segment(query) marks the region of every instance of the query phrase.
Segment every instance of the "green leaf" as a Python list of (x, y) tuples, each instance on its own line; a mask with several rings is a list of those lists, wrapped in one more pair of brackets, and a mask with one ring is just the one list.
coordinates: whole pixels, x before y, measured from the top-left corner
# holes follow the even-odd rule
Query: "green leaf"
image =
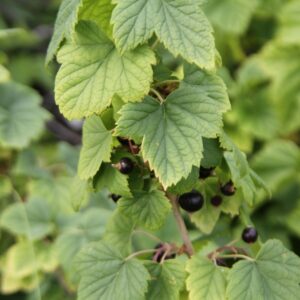
[[(219, 188), (219, 181), (217, 177), (210, 177), (201, 182), (200, 187), (200, 191), (204, 198), (204, 203), (202, 208), (198, 211), (190, 214), (191, 221), (195, 224), (197, 228), (206, 235), (212, 232), (216, 224), (219, 219), (223, 205), (226, 200), (224, 196), (222, 203), (219, 207), (216, 207), (211, 204), (210, 199), (218, 194)], [(198, 185), (199, 188), (199, 182)]]
[(0, 200), (10, 195), (13, 191), (13, 186), (11, 181), (10, 178), (2, 175), (0, 175)]
[(92, 208), (82, 213), (77, 216), (78, 220), (75, 225), (67, 229), (59, 236), (55, 242), (55, 248), (57, 252), (58, 258), (62, 266), (66, 269), (71, 269), (74, 258), (79, 252), (82, 248), (90, 242), (99, 240), (103, 236), (105, 229), (106, 224), (111, 216), (111, 211), (104, 209)]
[(47, 244), (43, 242), (45, 241), (40, 241), (39, 243), (35, 245), (34, 249), (36, 257), (34, 258), (37, 260), (38, 264), (40, 270), (47, 273), (53, 272), (57, 269), (58, 265), (57, 253), (55, 250), (54, 244)]
[(204, 150), (203, 157), (201, 164), (202, 167), (207, 168), (215, 167), (221, 164), (223, 154), (218, 141), (217, 139), (208, 139), (204, 138), (203, 141)]
[(247, 300), (268, 299), (282, 299), (297, 300), (299, 297), (300, 260), (296, 255), (285, 248), (279, 240), (268, 240), (262, 247), (254, 261), (250, 261), (246, 260), (237, 262), (229, 272), (228, 280), (229, 282), (226, 293), (227, 297), (232, 300), (243, 299)]
[(243, 193), (244, 199), (250, 204), (248, 205), (253, 205), (256, 195), (256, 186), (250, 174), (250, 169), (247, 165), (247, 168), (246, 173), (242, 174), (242, 168), (239, 167), (245, 163), (247, 163), (246, 157), (245, 157), (241, 151), (240, 153), (237, 147), (236, 150), (232, 151), (225, 151), (224, 153), (224, 157), (227, 164), (230, 170), (232, 178), (232, 180), (237, 188), (241, 188)]
[(231, 175), (232, 180), (237, 188), (241, 188), (243, 194), (243, 198), (247, 201), (249, 205), (253, 205), (255, 199), (257, 191), (257, 187), (262, 187), (266, 192), (269, 196), (270, 193), (268, 189), (261, 178), (249, 167), (245, 154), (238, 149), (237, 147), (224, 132), (220, 137), (220, 142), (222, 147), (227, 150), (223, 154), (225, 160), (229, 168)]
[(192, 214), (191, 215), (191, 219), (192, 221), (200, 230), (202, 232), (205, 234), (210, 234), (213, 230), (220, 216), (221, 210), (219, 207), (215, 207), (211, 205), (209, 201), (205, 201), (204, 205), (201, 210)]
[(235, 103), (233, 111), (231, 115), (239, 121), (238, 126), (243, 130), (249, 134), (249, 136), (254, 136), (261, 140), (269, 140), (279, 134), (280, 121), (278, 119), (278, 115), (272, 101), (270, 98), (270, 93), (269, 89), (265, 89), (259, 90), (252, 87), (248, 93), (241, 93)]
[(147, 263), (146, 266), (151, 276), (151, 281), (149, 282), (149, 286), (148, 291), (146, 295), (146, 299), (149, 300), (163, 299), (166, 300), (179, 300), (179, 291), (183, 288), (186, 275), (184, 268), (185, 266), (183, 262), (175, 259), (164, 261), (164, 264), (151, 263)]
[(122, 197), (118, 204), (120, 211), (129, 217), (135, 220), (138, 224), (151, 230), (155, 230), (160, 228), (164, 223), (169, 212), (171, 208), (169, 201), (165, 196), (163, 192), (158, 190), (154, 190), (147, 192), (135, 192), (132, 198)]
[(0, 101), (0, 144), (5, 147), (12, 148), (22, 148), (27, 147), (31, 140), (36, 139), (41, 133), (44, 127), (45, 122), (49, 116), (47, 112), (39, 106), (41, 100), (39, 95), (32, 89), (16, 83), (9, 82), (7, 83), (0, 83), (0, 92), (1, 96)]
[(77, 211), (82, 207), (87, 204), (87, 203), (89, 199), (89, 185), (87, 181), (82, 180), (76, 176), (73, 180), (70, 190), (71, 190), (70, 194), (71, 202), (72, 206), (75, 211)]
[(28, 29), (22, 28), (8, 28), (4, 29), (0, 29), (0, 40), (1, 50), (13, 50), (21, 48), (32, 47), (38, 46), (37, 45), (39, 41), (39, 40), (36, 34), (32, 31)]
[(94, 180), (95, 186), (97, 191), (99, 191), (105, 188), (106, 188), (112, 193), (123, 196), (128, 196), (130, 198), (131, 194), (128, 183), (128, 176), (124, 175), (121, 173), (115, 168), (110, 165), (106, 164), (108, 165), (103, 165), (100, 170), (96, 176)]
[(123, 52), (130, 49), (133, 49), (140, 44), (144, 44), (155, 32), (159, 39), (174, 56), (179, 54), (190, 63), (194, 63), (202, 68), (213, 69), (215, 65), (214, 61), (215, 57), (215, 49), (211, 26), (199, 6), (192, 1), (156, 0), (128, 0), (126, 1), (118, 1), (117, 5), (113, 12), (112, 21), (114, 24), (114, 36), (118, 48)]
[(15, 279), (16, 281), (29, 276), (37, 276), (39, 270), (46, 272), (53, 272), (57, 266), (56, 254), (53, 250), (53, 246), (51, 244), (47, 244), (39, 242), (37, 243), (33, 243), (27, 240), (21, 240), (12, 246), (7, 250), (6, 255), (4, 261), (5, 275)]
[(226, 269), (221, 267), (216, 266), (213, 262), (199, 254), (197, 254), (188, 262), (187, 266), (187, 270), (189, 274), (186, 282), (190, 297), (189, 300), (225, 300), (226, 298), (225, 292), (226, 288)]
[(148, 271), (139, 260), (134, 259), (126, 260), (122, 256), (112, 245), (101, 242), (92, 244), (84, 249), (79, 255), (77, 265), (81, 275), (78, 293), (78, 300), (104, 300), (108, 299), (113, 300), (143, 300), (147, 289), (147, 282), (150, 278)]
[(74, 179), (70, 177), (57, 177), (55, 178), (49, 178), (41, 179), (34, 181), (32, 181), (29, 187), (30, 191), (31, 198), (37, 198), (42, 199), (47, 203), (53, 214), (54, 218), (59, 216), (60, 214), (65, 213), (63, 214), (73, 213), (73, 208), (71, 202), (71, 194), (70, 185), (73, 185)]
[(292, 44), (299, 44), (300, 42), (299, 34), (300, 26), (299, 14), (300, 12), (300, 5), (299, 1), (295, 0), (287, 2), (281, 9), (280, 8), (278, 19), (279, 17), (279, 23), (280, 23), (277, 34), (277, 39), (278, 39), (280, 43), (285, 44), (291, 43)]
[(112, 22), (114, 26), (113, 34), (116, 41), (117, 47), (123, 52), (132, 49), (136, 48), (138, 45), (143, 44), (153, 35), (156, 21), (155, 16), (155, 4), (157, 7), (157, 1), (137, 0), (129, 0), (125, 1), (117, 1), (117, 5), (113, 12), (112, 17)]
[(238, 189), (235, 194), (235, 195), (228, 197), (223, 197), (223, 200), (221, 208), (224, 213), (228, 214), (232, 217), (236, 216), (240, 214), (240, 207), (243, 203), (243, 193), (242, 191)]
[(298, 147), (291, 141), (275, 140), (267, 145), (259, 152), (254, 157), (252, 161), (252, 166), (255, 171), (260, 175), (267, 184), (273, 193), (280, 189), (281, 187), (286, 185), (289, 182), (295, 180), (300, 171), (300, 152)]
[(40, 239), (53, 232), (54, 228), (54, 223), (52, 223), (51, 209), (46, 201), (39, 199), (32, 199), (24, 204), (22, 203), (18, 203), (11, 205), (3, 211), (1, 215), (0, 222), (1, 227), (17, 235), (22, 235), (26, 236), (30, 239)]
[[(142, 103), (138, 104), (129, 104), (124, 106), (121, 111), (121, 117), (118, 122), (116, 133), (117, 134), (134, 138), (144, 136), (143, 142), (141, 148), (144, 160), (149, 161), (149, 165), (155, 172), (164, 186), (166, 187), (176, 183), (183, 177), (187, 177), (189, 174), (193, 165), (198, 165), (202, 156), (202, 139), (199, 135), (197, 123), (192, 123), (190, 119), (197, 117), (197, 115), (193, 116), (194, 111), (191, 107), (195, 107), (198, 99), (183, 91), (173, 93), (162, 106), (156, 100), (151, 97), (146, 97)], [(191, 103), (185, 103), (189, 99)], [(176, 113), (178, 110), (180, 114)]]
[(3, 66), (0, 63), (0, 83), (6, 82), (10, 80), (10, 74), (8, 70)]
[(24, 278), (18, 279), (11, 277), (4, 272), (2, 275), (1, 290), (2, 294), (13, 294), (19, 292), (20, 290), (30, 292), (38, 288), (40, 283), (39, 281), (39, 277), (35, 275), (31, 276), (28, 276)]
[(194, 189), (197, 184), (199, 181), (199, 168), (195, 167), (193, 167), (190, 174), (189, 174), (187, 178), (181, 179), (176, 185), (172, 185), (172, 186), (168, 188), (168, 191), (174, 194), (183, 194), (189, 192), (193, 189)]
[(5, 272), (11, 277), (16, 278), (20, 278), (28, 276), (33, 275), (38, 271), (37, 256), (36, 258), (34, 246), (31, 242), (27, 241), (23, 241), (16, 244), (9, 248), (6, 254), (5, 265)]
[(225, 0), (221, 1), (217, 0), (210, 0), (203, 7), (205, 12), (210, 20), (215, 26), (224, 31), (229, 33), (238, 35), (243, 34), (246, 30), (250, 22), (252, 16), (258, 4), (257, 0), (250, 1), (244, 0)]
[(106, 129), (100, 117), (98, 116), (92, 116), (86, 120), (83, 129), (83, 146), (80, 155), (78, 169), (78, 174), (81, 179), (87, 179), (93, 177), (97, 172), (103, 162), (109, 162), (112, 148), (112, 137), (111, 132)]
[(78, 13), (80, 6), (81, 0), (63, 0), (60, 7), (55, 24), (54, 31), (53, 35), (51, 40), (47, 51), (46, 62), (47, 64), (51, 62), (65, 38), (69, 39), (71, 36), (77, 21)]
[(224, 112), (228, 111), (231, 107), (227, 91), (227, 88), (222, 78), (219, 76), (211, 72), (206, 72), (200, 69), (193, 65), (188, 65), (184, 64), (184, 79), (182, 83), (182, 87), (188, 87), (192, 86), (197, 89), (199, 94), (208, 102), (213, 103), (215, 108), (220, 112)]
[(133, 231), (136, 225), (136, 221), (132, 218), (125, 215), (117, 209), (109, 221), (107, 225), (106, 230), (104, 236), (104, 240), (115, 246), (118, 249), (124, 254), (127, 255), (131, 252), (131, 239)]
[(16, 160), (12, 169), (12, 174), (15, 176), (23, 176), (33, 178), (47, 178), (49, 175), (49, 171), (44, 168), (43, 168), (39, 165), (37, 157), (37, 153), (32, 149), (34, 148), (27, 148), (19, 152)]
[[(220, 132), (222, 125), (222, 113), (226, 110), (228, 98), (222, 93), (212, 93), (206, 92), (205, 79), (203, 82), (204, 86), (192, 86), (187, 84), (170, 94), (163, 103), (160, 103), (154, 98), (147, 96), (142, 103), (124, 105), (121, 111), (121, 116), (117, 123), (116, 134), (123, 136), (128, 136), (134, 139), (143, 138), (141, 149), (144, 159), (148, 161), (150, 166), (159, 178), (164, 187), (167, 187), (177, 183), (180, 179), (185, 178), (190, 174), (193, 165), (198, 166), (202, 156), (203, 145), (202, 144), (202, 137), (215, 137)], [(210, 78), (210, 74), (204, 75)], [(214, 86), (219, 86), (216, 82)]]
[(110, 22), (111, 17), (114, 6), (112, 5), (111, 0), (93, 1), (95, 0), (83, 0), (81, 10), (80, 8), (79, 15), (79, 19), (86, 20), (90, 20), (96, 23), (108, 36), (112, 36), (112, 26)]
[(270, 43), (264, 49), (260, 57), (264, 67), (267, 71), (271, 79), (270, 94), (272, 97), (273, 101), (272, 105), (276, 108), (276, 112), (281, 123), (280, 132), (284, 135), (297, 131), (300, 125), (300, 99), (299, 90), (300, 80), (298, 74), (300, 74), (300, 60), (299, 58), (300, 44), (296, 45), (283, 45), (276, 43)]
[(101, 30), (94, 22), (81, 21), (76, 27), (76, 33), (72, 41), (68, 43), (59, 51), (58, 60), (62, 65), (56, 77), (56, 99), (62, 113), (69, 119), (79, 118), (89, 116), (95, 113), (100, 113), (111, 104), (113, 96), (117, 94), (125, 101), (138, 101), (148, 93), (152, 79), (153, 73), (151, 66), (156, 60), (153, 52), (146, 46), (139, 47), (133, 50), (120, 55), (112, 42)]
[(292, 209), (292, 211), (286, 216), (287, 215), (283, 215), (285, 225), (293, 232), (299, 236), (300, 236), (300, 199), (297, 201), (298, 205)]

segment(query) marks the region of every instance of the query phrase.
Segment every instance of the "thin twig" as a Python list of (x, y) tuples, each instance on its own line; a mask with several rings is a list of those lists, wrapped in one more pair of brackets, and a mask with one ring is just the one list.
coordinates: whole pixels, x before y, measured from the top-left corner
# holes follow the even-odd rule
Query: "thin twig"
[(131, 259), (137, 256), (150, 253), (153, 253), (157, 250), (155, 249), (146, 249), (139, 251), (135, 252), (130, 255), (125, 259), (126, 261)]
[(158, 91), (152, 88), (151, 89), (150, 91), (157, 96), (158, 100), (162, 103), (165, 101), (163, 97), (162, 97)]
[(240, 254), (225, 254), (223, 255), (217, 255), (216, 258), (239, 258), (251, 261), (255, 261), (254, 259), (248, 256)]
[(188, 231), (185, 224), (179, 209), (177, 198), (175, 195), (167, 194), (167, 196), (172, 204), (173, 212), (175, 219), (178, 225), (178, 226), (182, 239), (183, 240), (186, 252), (189, 256), (192, 256), (194, 252), (193, 246), (189, 237)]
[(239, 239), (235, 239), (233, 240), (226, 245), (227, 246), (232, 246), (239, 241)]
[(170, 253), (172, 248), (168, 248), (163, 255), (161, 260), (160, 263), (161, 264), (163, 264), (166, 258)]

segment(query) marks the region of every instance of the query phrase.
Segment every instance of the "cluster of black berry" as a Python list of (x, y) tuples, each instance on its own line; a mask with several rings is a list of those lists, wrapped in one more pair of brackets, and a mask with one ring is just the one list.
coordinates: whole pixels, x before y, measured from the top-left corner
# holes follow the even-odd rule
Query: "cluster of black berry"
[[(204, 202), (204, 198), (202, 194), (198, 191), (192, 190), (191, 192), (185, 193), (181, 195), (178, 200), (180, 207), (186, 211), (190, 213), (198, 211), (203, 207)], [(220, 187), (220, 193), (215, 195), (211, 197), (210, 201), (213, 206), (217, 207), (221, 205), (223, 200), (222, 196), (220, 194), (222, 194), (225, 196), (232, 196), (236, 193), (236, 188), (231, 180), (227, 182), (227, 183)], [(134, 163), (131, 159), (127, 157), (122, 157), (116, 166), (122, 174), (129, 174), (133, 171), (134, 167)], [(258, 237), (258, 234), (255, 228), (251, 227), (246, 227), (242, 234), (242, 238), (245, 242), (250, 243), (255, 243)], [(199, 172), (199, 179), (205, 179), (213, 175), (214, 168), (205, 168), (201, 166)], [(111, 197), (114, 202), (117, 202), (121, 197), (120, 195), (112, 194), (111, 193)]]
[[(202, 194), (197, 191), (191, 191), (191, 192), (183, 194), (179, 197), (179, 203), (181, 207), (181, 208), (189, 212), (195, 212), (201, 209), (203, 205), (204, 201), (204, 198)], [(220, 192), (225, 196), (233, 196), (235, 193), (236, 189), (232, 181), (229, 181), (224, 185), (220, 187)], [(205, 179), (211, 176), (213, 172), (214, 168), (205, 168), (201, 166), (199, 172), (199, 178), (201, 179)], [(211, 204), (216, 207), (220, 206), (222, 203), (223, 199), (221, 195), (217, 194), (210, 199)]]
[[(193, 190), (193, 191), (180, 195), (178, 201), (181, 208), (190, 213), (196, 212), (202, 208), (204, 203), (204, 197), (200, 192)], [(247, 243), (252, 243), (257, 242), (258, 234), (256, 229), (252, 227), (248, 227), (244, 229), (242, 235), (242, 239)], [(226, 196), (232, 196), (236, 193), (236, 188), (231, 180), (227, 182), (227, 183), (220, 187), (220, 193)], [(199, 174), (199, 179), (205, 179), (211, 176), (213, 172), (214, 168), (206, 168), (200, 167)], [(211, 197), (210, 201), (213, 206), (217, 207), (221, 205), (223, 200), (222, 196), (218, 194), (214, 195), (216, 196)]]

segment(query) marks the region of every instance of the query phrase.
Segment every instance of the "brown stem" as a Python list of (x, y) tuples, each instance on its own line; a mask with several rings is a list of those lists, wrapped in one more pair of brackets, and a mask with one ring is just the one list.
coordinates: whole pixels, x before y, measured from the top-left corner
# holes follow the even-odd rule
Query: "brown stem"
[(249, 256), (247, 252), (242, 248), (238, 247), (225, 245), (225, 246), (220, 247), (216, 249), (207, 255), (208, 258), (211, 259), (214, 257), (220, 257), (224, 251), (228, 250), (234, 253), (233, 254), (233, 255), (237, 255), (241, 254), (247, 256)]
[(185, 224), (179, 209), (178, 201), (176, 196), (171, 194), (167, 194), (167, 196), (172, 204), (173, 212), (175, 219), (178, 225), (178, 226), (182, 239), (183, 240), (186, 252), (189, 256), (192, 256), (194, 252), (193, 246), (189, 237), (188, 231)]

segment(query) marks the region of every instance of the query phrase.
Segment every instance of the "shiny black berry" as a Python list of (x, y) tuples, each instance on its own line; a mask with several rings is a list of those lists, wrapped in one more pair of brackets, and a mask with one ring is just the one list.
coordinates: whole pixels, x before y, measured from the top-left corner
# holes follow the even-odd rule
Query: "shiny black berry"
[(113, 201), (116, 202), (122, 197), (120, 195), (112, 194), (110, 196)]
[(225, 185), (224, 184), (221, 188), (221, 191), (223, 195), (227, 196), (231, 196), (235, 194), (236, 190), (236, 189), (232, 181), (227, 182)]
[(199, 178), (204, 179), (205, 179), (211, 176), (212, 174), (212, 170), (213, 172), (214, 168), (205, 168), (201, 166), (200, 167), (199, 174)]
[(182, 194), (179, 198), (179, 203), (182, 209), (183, 209), (189, 212), (195, 212), (201, 209), (203, 205), (204, 201), (204, 199), (202, 195), (198, 192), (197, 191), (193, 191), (188, 193)]
[(258, 237), (258, 233), (256, 229), (252, 227), (248, 227), (244, 229), (242, 233), (242, 239), (247, 243), (254, 243), (256, 242)]
[(134, 163), (133, 162), (130, 158), (125, 157), (123, 158), (119, 161), (119, 168), (120, 172), (124, 174), (128, 174), (131, 173), (134, 167)]
[(216, 195), (212, 197), (211, 200), (211, 204), (216, 207), (220, 206), (221, 205), (223, 200), (221, 196), (220, 195)]
[[(155, 249), (157, 249), (152, 258), (152, 260), (158, 263), (160, 263), (165, 254), (165, 249), (164, 244), (163, 244), (159, 243), (161, 244), (156, 245)], [(166, 260), (171, 259), (177, 258), (175, 253), (169, 253), (171, 254), (167, 254), (164, 259)]]

